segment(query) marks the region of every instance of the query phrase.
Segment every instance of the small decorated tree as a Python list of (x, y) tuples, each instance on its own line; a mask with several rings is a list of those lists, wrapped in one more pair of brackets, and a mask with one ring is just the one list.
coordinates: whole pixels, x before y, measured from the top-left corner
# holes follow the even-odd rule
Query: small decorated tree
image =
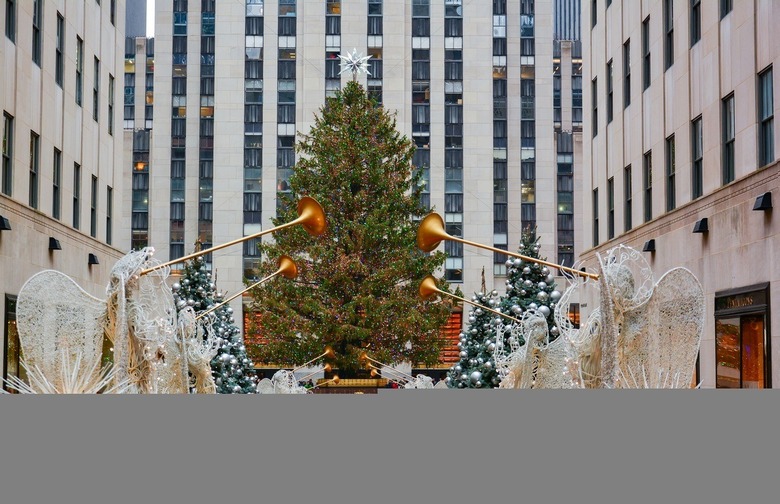
[[(517, 258), (511, 258), (506, 261), (508, 275), (507, 284), (507, 290), (501, 304), (501, 311), (516, 318), (520, 318), (524, 312), (530, 309), (535, 309), (546, 317), (548, 324), (550, 342), (556, 339), (559, 333), (554, 321), (554, 308), (561, 295), (555, 288), (554, 277), (550, 268), (535, 262), (527, 261)], [(532, 258), (547, 261), (539, 253), (541, 248), (535, 229), (523, 232), (518, 252), (522, 255)]]
[[(205, 326), (207, 330), (215, 330), (219, 336), (219, 351), (210, 364), (218, 393), (228, 394), (239, 393), (255, 393), (256, 379), (252, 361), (248, 357), (239, 328), (235, 324), (232, 308), (227, 304), (215, 310), (212, 316), (213, 324)], [(173, 284), (172, 289), (178, 312), (190, 305), (198, 313), (206, 310), (222, 302), (224, 298), (223, 292), (218, 292), (211, 273), (207, 271), (203, 257), (197, 257), (185, 263), (184, 269), (180, 282)], [(197, 242), (196, 251), (200, 248)]]
[[(458, 345), (460, 352), (460, 361), (450, 368), (446, 381), (449, 388), (494, 388), (498, 386), (499, 380), (496, 370), (493, 355), (495, 348), (495, 327), (492, 320), (497, 316), (488, 311), (475, 306), (469, 313), (468, 328), (460, 334), (460, 341)], [(498, 309), (501, 302), (497, 291), (487, 292), (485, 282), (484, 269), (483, 267), (481, 292), (475, 294), (471, 299), (484, 307)]]

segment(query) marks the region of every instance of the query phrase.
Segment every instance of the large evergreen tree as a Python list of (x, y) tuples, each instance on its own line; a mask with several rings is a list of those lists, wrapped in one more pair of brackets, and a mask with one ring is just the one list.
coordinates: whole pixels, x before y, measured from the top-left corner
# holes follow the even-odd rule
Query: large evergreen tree
[(362, 86), (353, 80), (321, 109), (309, 134), (301, 136), (296, 150), (300, 155), (289, 181), (289, 193), (281, 193), (276, 226), (296, 218), (295, 203), (301, 196), (311, 196), (320, 202), (326, 214), (328, 229), (321, 237), (311, 237), (297, 225), (274, 234), (274, 242), (265, 241), (259, 246), (271, 266), (281, 254), (289, 254), (298, 264), (299, 276), (295, 281), (263, 285), (254, 292), (263, 338), (269, 342), (258, 351), (262, 361), (284, 365), (299, 364), (316, 356), (329, 344), (336, 353), (335, 364), (342, 377), (360, 368), (359, 354), (366, 349), (374, 359), (389, 363), (407, 362), (429, 365), (439, 362), (440, 328), (447, 320), (450, 311), (448, 302), (423, 302), (418, 295), (419, 280), (444, 264), (444, 253), (422, 254), (415, 246), (417, 222), (427, 211), (420, 204), (420, 175), (412, 169), (413, 143), (397, 131), (395, 117), (368, 98)]
[[(216, 331), (220, 339), (218, 352), (210, 364), (218, 393), (255, 393), (256, 377), (251, 359), (247, 356), (246, 349), (239, 329), (235, 324), (232, 307), (226, 304), (207, 315), (214, 322), (205, 325), (206, 329)], [(211, 273), (207, 271), (202, 255), (186, 262), (181, 279), (172, 286), (177, 312), (190, 305), (198, 314), (224, 301), (224, 294), (218, 291)]]
[[(550, 341), (556, 339), (559, 333), (554, 321), (554, 308), (561, 295), (555, 288), (554, 276), (548, 267), (532, 261), (527, 261), (517, 258), (509, 258), (506, 263), (508, 276), (506, 293), (501, 304), (502, 312), (519, 319), (527, 309), (535, 309), (547, 318)], [(523, 232), (518, 252), (522, 255), (532, 258), (546, 261), (546, 258), (540, 256), (541, 247), (535, 229)]]

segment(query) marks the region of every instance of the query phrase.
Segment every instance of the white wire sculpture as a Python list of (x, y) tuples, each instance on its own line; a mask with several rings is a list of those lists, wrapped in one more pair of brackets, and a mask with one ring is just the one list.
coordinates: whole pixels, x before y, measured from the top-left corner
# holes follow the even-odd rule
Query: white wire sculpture
[[(21, 288), (17, 301), (17, 324), (21, 346), (28, 367), (38, 374), (38, 384), (50, 383), (53, 390), (71, 390), (64, 381), (66, 376), (79, 383), (91, 383), (98, 378), (104, 336), (113, 344), (114, 363), (111, 374), (114, 391), (129, 393), (189, 393), (192, 385), (197, 393), (216, 393), (209, 364), (217, 350), (217, 343), (212, 332), (207, 330), (190, 309), (177, 316), (172, 294), (165, 282), (170, 272), (169, 268), (161, 268), (142, 275), (143, 271), (160, 263), (152, 260), (154, 248), (127, 253), (111, 270), (106, 300), (101, 300), (88, 294), (69, 277), (61, 272), (49, 270), (34, 275)], [(32, 389), (39, 386), (31, 382)]]
[[(501, 381), (500, 388), (690, 388), (704, 325), (704, 298), (702, 286), (692, 273), (684, 268), (673, 268), (655, 284), (651, 269), (641, 254), (629, 247), (620, 245), (599, 256), (599, 283), (579, 277), (572, 280), (555, 308), (555, 320), (561, 336), (551, 343), (543, 316), (532, 311), (524, 313), (520, 323), (497, 327), (495, 360)], [(568, 316), (574, 303), (586, 309), (578, 328)], [(527, 343), (521, 346), (516, 343), (522, 339)]]

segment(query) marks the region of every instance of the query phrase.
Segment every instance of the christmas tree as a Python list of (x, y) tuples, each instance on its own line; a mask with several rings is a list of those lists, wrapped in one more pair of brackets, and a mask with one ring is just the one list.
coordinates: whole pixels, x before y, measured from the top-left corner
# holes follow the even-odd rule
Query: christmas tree
[[(506, 282), (507, 290), (501, 304), (501, 311), (515, 318), (520, 318), (524, 312), (530, 309), (534, 309), (545, 316), (547, 320), (549, 333), (549, 340), (552, 341), (557, 338), (559, 331), (554, 322), (554, 308), (561, 295), (555, 288), (554, 276), (548, 267), (532, 261), (527, 261), (517, 258), (511, 258), (506, 261), (508, 277)], [(535, 229), (526, 231), (522, 235), (518, 251), (522, 255), (532, 258), (547, 261), (539, 253), (541, 248)]]
[[(209, 322), (204, 325), (207, 331), (214, 330), (219, 336), (219, 351), (210, 364), (218, 393), (228, 394), (237, 393), (255, 393), (256, 381), (253, 365), (247, 354), (239, 328), (235, 324), (232, 308), (227, 303), (207, 315)], [(185, 262), (184, 269), (180, 282), (174, 283), (172, 288), (178, 312), (190, 305), (198, 313), (207, 310), (223, 301), (225, 295), (217, 290), (216, 285), (201, 256)], [(198, 243), (195, 250), (199, 249)]]
[[(499, 380), (496, 370), (493, 355), (495, 348), (495, 327), (493, 321), (496, 316), (488, 311), (476, 307), (469, 312), (468, 329), (460, 335), (458, 346), (460, 350), (460, 361), (450, 368), (446, 381), (449, 388), (494, 388), (498, 386)], [(492, 309), (498, 309), (501, 302), (497, 291), (487, 292), (483, 267), (482, 276), (482, 291), (472, 296), (472, 301)]]
[(352, 80), (321, 109), (309, 134), (301, 136), (296, 148), (300, 155), (289, 181), (289, 193), (281, 193), (276, 226), (296, 218), (295, 202), (304, 195), (313, 197), (321, 203), (327, 217), (328, 228), (322, 236), (314, 238), (295, 225), (275, 234), (273, 242), (263, 242), (259, 247), (271, 265), (282, 254), (290, 255), (298, 265), (299, 275), (295, 281), (260, 286), (254, 293), (262, 334), (268, 343), (258, 350), (261, 360), (286, 365), (300, 364), (320, 354), (328, 344), (336, 353), (334, 363), (341, 377), (356, 373), (361, 367), (358, 356), (366, 350), (377, 360), (389, 363), (410, 362), (419, 366), (438, 363), (440, 344), (440, 329), (451, 312), (448, 302), (421, 301), (417, 292), (419, 280), (444, 265), (444, 253), (422, 254), (415, 245), (417, 222), (427, 211), (420, 204), (420, 175), (412, 170), (413, 143), (397, 131), (395, 117), (369, 99), (361, 85)]

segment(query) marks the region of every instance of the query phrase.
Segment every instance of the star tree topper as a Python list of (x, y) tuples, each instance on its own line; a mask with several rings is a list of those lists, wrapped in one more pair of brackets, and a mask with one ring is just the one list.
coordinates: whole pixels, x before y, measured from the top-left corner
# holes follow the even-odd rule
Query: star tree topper
[(340, 75), (346, 72), (351, 72), (354, 80), (356, 80), (358, 72), (364, 72), (368, 75), (371, 75), (369, 71), (367, 62), (372, 56), (362, 56), (354, 47), (352, 53), (348, 53), (345, 55), (340, 55), (338, 56), (341, 60), (342, 69), (339, 75)]

